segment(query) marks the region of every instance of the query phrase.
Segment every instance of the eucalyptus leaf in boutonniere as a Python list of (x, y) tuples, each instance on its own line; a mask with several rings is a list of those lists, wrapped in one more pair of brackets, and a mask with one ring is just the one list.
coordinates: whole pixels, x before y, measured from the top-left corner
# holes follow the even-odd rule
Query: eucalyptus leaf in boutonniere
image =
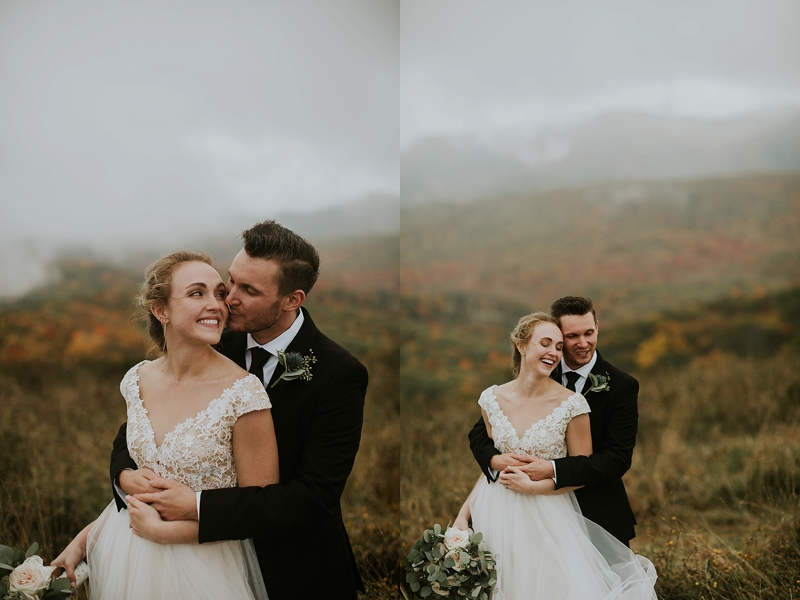
[(587, 391), (591, 392), (610, 391), (610, 376), (606, 371), (605, 375), (601, 375), (599, 376), (589, 372), (588, 378), (592, 387)]
[(308, 381), (312, 380), (311, 365), (317, 361), (312, 350), (309, 350), (310, 355), (306, 356), (296, 352), (291, 352), (287, 353), (282, 350), (277, 350), (277, 355), (279, 363), (284, 367), (284, 371), (280, 376), (269, 388), (275, 387), (281, 380), (291, 381), (297, 379)]

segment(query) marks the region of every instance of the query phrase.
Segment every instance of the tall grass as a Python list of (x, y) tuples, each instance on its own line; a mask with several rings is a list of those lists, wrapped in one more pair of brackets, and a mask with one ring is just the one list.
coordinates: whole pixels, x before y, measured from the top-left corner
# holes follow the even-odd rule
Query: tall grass
[[(657, 589), (660, 598), (785, 599), (800, 596), (800, 356), (786, 352), (770, 360), (741, 359), (721, 354), (695, 360), (685, 367), (640, 374), (639, 433), (632, 468), (624, 479), (638, 523), (633, 549), (653, 559), (659, 574)], [(405, 552), (428, 523), (451, 521), (481, 473), (469, 452), (467, 433), (480, 414), (476, 403), (482, 388), (498, 381), (477, 381), (473, 389), (460, 389), (433, 395), (415, 394), (403, 398), (402, 517), (402, 545)]]

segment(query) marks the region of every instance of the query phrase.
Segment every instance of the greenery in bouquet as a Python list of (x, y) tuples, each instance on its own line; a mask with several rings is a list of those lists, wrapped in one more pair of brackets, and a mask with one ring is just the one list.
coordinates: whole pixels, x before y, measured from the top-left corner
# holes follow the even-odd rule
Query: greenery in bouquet
[(34, 543), (25, 553), (18, 547), (13, 548), (6, 546), (0, 545), (0, 600), (63, 600), (71, 595), (85, 580), (88, 576), (88, 568), (85, 563), (81, 563), (76, 569), (76, 574), (78, 586), (71, 588), (70, 581), (64, 576), (56, 578), (52, 575), (56, 567), (44, 566), (42, 558), (35, 554), (38, 549), (38, 544)]
[(435, 597), (468, 598), (479, 600), (489, 600), (493, 588), (497, 581), (495, 560), (490, 552), (483, 549), (483, 535), (479, 532), (464, 531), (451, 527), (444, 531), (438, 523), (431, 528), (426, 529), (402, 563), (407, 572), (406, 581), (412, 593), (419, 598)]

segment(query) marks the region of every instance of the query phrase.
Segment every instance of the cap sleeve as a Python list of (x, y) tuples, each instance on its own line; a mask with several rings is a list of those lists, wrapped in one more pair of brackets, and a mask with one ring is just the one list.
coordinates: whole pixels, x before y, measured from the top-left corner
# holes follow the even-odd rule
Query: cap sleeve
[(580, 415), (590, 413), (591, 410), (584, 396), (580, 394), (575, 394), (569, 398), (569, 407), (570, 419)]
[(268, 396), (260, 380), (255, 375), (249, 375), (241, 380), (242, 382), (238, 392), (233, 399), (232, 405), (234, 415), (237, 419), (243, 415), (256, 410), (268, 409), (272, 406)]
[(139, 378), (138, 371), (141, 365), (149, 361), (141, 361), (129, 369), (120, 382), (120, 391), (125, 401), (129, 409), (139, 395), (137, 391)]
[(479, 406), (488, 414), (492, 412), (494, 407), (493, 398), (493, 386), (483, 391), (480, 396), (478, 402)]

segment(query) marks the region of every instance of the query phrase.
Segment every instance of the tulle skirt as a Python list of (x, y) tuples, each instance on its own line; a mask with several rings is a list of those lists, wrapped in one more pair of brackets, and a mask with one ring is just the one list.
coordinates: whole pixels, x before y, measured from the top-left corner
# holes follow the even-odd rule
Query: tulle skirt
[(573, 493), (551, 496), (536, 496), (517, 494), (496, 483), (489, 484), (484, 477), (478, 484), (471, 501), (471, 510), (474, 529), (483, 533), (486, 549), (492, 552), (497, 561), (498, 581), (492, 600), (655, 600), (656, 569), (649, 560), (636, 554), (599, 526), (583, 517)]
[(182, 544), (160, 545), (141, 538), (131, 532), (127, 510), (118, 512), (112, 500), (92, 527), (87, 544), (87, 559), (90, 569), (89, 581), (92, 600), (173, 600), (177, 598), (218, 600), (224, 598), (267, 600), (267, 595), (251, 539), (199, 544)]

